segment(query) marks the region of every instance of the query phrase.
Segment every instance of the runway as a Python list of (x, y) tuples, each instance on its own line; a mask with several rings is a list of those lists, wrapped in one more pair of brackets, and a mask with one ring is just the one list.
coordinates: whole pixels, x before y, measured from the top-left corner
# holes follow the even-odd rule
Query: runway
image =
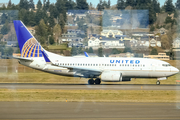
[(54, 119), (60, 119), (81, 120), (81, 119), (110, 120), (118, 119), (125, 120), (123, 119), (132, 120), (134, 119), (139, 120), (145, 120), (149, 119), (154, 120), (171, 120), (175, 119), (179, 120), (180, 118), (180, 103), (126, 103), (108, 103), (84, 102), (86, 103), (80, 102), (0, 102), (0, 119)]
[(79, 84), (49, 84), (29, 83), (0, 83), (0, 89), (55, 89), (72, 90), (84, 89), (95, 90), (99, 90), (97, 89), (106, 90), (143, 90), (141, 89), (146, 90), (180, 90), (180, 85), (149, 85), (150, 84), (146, 85), (134, 84), (135, 85), (129, 84), (105, 84), (97, 85)]

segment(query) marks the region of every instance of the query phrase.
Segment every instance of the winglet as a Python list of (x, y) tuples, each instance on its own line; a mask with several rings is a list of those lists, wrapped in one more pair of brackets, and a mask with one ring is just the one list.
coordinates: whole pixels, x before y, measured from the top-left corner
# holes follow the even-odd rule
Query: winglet
[(48, 57), (48, 55), (44, 52), (46, 51), (42, 50), (41, 51), (46, 62), (47, 63), (52, 63)]
[(90, 56), (88, 55), (87, 52), (84, 51), (85, 56), (88, 57)]

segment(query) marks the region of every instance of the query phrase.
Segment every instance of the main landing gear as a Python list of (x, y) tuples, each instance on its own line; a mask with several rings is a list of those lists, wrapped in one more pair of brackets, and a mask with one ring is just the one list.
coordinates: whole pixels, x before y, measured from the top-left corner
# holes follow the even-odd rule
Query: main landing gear
[(160, 85), (160, 81), (158, 81), (157, 80), (156, 85)]
[(92, 77), (91, 79), (88, 80), (88, 84), (92, 85), (93, 84), (100, 84), (101, 83), (101, 79), (100, 78), (96, 78), (94, 81)]

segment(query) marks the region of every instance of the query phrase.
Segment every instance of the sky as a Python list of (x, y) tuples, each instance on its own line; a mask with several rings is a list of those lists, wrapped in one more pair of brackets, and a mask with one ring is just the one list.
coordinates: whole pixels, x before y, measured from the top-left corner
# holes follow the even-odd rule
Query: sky
[[(90, 3), (90, 2), (94, 5), (96, 6), (99, 2), (99, 0), (87, 0), (88, 3)], [(164, 5), (164, 4), (166, 0), (157, 0), (159, 1), (161, 6)], [(17, 4), (18, 4), (20, 0), (11, 0), (12, 3)], [(113, 5), (117, 3), (117, 0), (111, 0), (111, 5)], [(57, 1), (55, 0), (50, 0), (50, 3), (54, 3)], [(37, 4), (38, 0), (34, 0), (34, 3)], [(4, 0), (0, 0), (0, 3), (4, 3)], [(173, 0), (173, 3), (176, 3), (177, 0)], [(43, 2), (43, 0), (40, 1)], [(5, 0), (8, 1), (10, 0)], [(109, 0), (105, 0), (107, 1)]]

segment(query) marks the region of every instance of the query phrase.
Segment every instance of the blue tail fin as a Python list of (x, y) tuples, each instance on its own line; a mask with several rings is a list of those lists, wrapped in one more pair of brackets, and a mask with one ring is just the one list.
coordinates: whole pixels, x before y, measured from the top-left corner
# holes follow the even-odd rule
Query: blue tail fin
[(41, 46), (31, 33), (29, 31), (23, 23), (19, 20), (14, 20), (13, 23), (14, 21), (14, 26), (16, 33), (16, 34), (18, 41), (21, 54), (21, 57), (42, 57), (42, 53), (41, 51), (42, 47)]

